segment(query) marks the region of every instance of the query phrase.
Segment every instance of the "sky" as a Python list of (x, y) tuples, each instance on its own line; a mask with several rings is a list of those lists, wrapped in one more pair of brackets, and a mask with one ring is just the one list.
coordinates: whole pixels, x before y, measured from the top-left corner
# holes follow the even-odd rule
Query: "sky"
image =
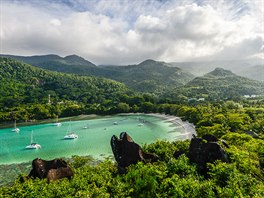
[(240, 60), (252, 58), (264, 58), (264, 0), (44, 0), (0, 0), (0, 54), (7, 54), (29, 56), (33, 55), (56, 54), (62, 56), (76, 54), (96, 64), (114, 64), (119, 65), (139, 63), (147, 59), (151, 59), (168, 62), (183, 62), (235, 60)]

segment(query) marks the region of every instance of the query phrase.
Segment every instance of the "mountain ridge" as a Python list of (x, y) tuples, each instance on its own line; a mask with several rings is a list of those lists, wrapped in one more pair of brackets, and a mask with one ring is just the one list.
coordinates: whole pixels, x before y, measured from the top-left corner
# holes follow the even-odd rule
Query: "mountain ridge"
[(184, 86), (186, 89), (195, 90), (200, 96), (204, 94), (213, 97), (213, 95), (219, 97), (223, 99), (230, 97), (236, 97), (246, 95), (253, 95), (264, 94), (264, 83), (244, 77), (237, 75), (230, 71), (222, 68), (217, 68), (212, 71), (202, 76), (195, 78), (189, 82)]
[[(74, 73), (80, 75), (97, 76), (112, 79), (124, 83), (129, 87), (136, 91), (143, 92), (163, 92), (165, 89), (173, 87), (181, 86), (193, 79), (195, 77), (191, 74), (177, 67), (173, 67), (167, 63), (153, 60), (149, 59), (142, 62), (138, 64), (125, 66), (115, 66), (99, 67), (90, 62), (76, 55), (70, 55), (63, 58), (55, 55), (37, 56), (33, 56), (31, 61), (29, 57), (24, 58), (19, 56), (5, 55), (12, 58), (22, 60), (25, 62), (44, 69), (61, 72), (68, 73)], [(87, 61), (87, 65), (85, 65), (85, 61)]]
[[(25, 63), (9, 58), (0, 57), (0, 75), (1, 83), (0, 92), (2, 101), (0, 101), (0, 105), (8, 104), (12, 101), (18, 104), (20, 103), (29, 103), (33, 100), (42, 101), (45, 97), (47, 100), (47, 95), (51, 94), (53, 98), (69, 100), (86, 101), (86, 102), (99, 100), (99, 98), (115, 98), (116, 93), (128, 91), (128, 88), (122, 83), (109, 79), (87, 76), (79, 76), (75, 74), (68, 74), (45, 70), (45, 69), (35, 67)], [(11, 105), (15, 107), (15, 104)], [(19, 95), (16, 93), (19, 92)]]
[(208, 73), (207, 73), (203, 76), (208, 77), (212, 77), (221, 78), (230, 77), (234, 77), (237, 75), (232, 72), (232, 71), (224, 69), (225, 68), (216, 67), (218, 68), (216, 68), (212, 71)]
[[(241, 60), (219, 61), (204, 61), (198, 62), (200, 61), (194, 62), (171, 62), (170, 64), (173, 66), (178, 67), (196, 76), (202, 76), (207, 73), (218, 67), (219, 68), (223, 68), (229, 70), (230, 70), (234, 73), (241, 76), (250, 78), (254, 80), (264, 81), (264, 64), (263, 59), (255, 58), (251, 58), (253, 59)], [(259, 66), (257, 65), (261, 66), (261, 70), (254, 66)]]

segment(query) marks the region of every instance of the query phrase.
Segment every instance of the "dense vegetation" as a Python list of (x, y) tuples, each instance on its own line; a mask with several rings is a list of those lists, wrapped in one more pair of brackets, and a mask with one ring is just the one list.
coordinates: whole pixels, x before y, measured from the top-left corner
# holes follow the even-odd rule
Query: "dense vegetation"
[(177, 159), (173, 158), (173, 152), (179, 149), (187, 150), (190, 141), (176, 142), (171, 142), (159, 141), (150, 145), (144, 146), (144, 150), (158, 154), (162, 158), (154, 164), (146, 164), (140, 163), (130, 166), (127, 174), (123, 175), (118, 175), (115, 163), (107, 160), (94, 166), (90, 165), (88, 158), (75, 156), (70, 161), (71, 165), (74, 169), (75, 175), (70, 181), (66, 179), (49, 183), (45, 180), (29, 180), (22, 184), (17, 180), (13, 186), (0, 188), (0, 196), (9, 197), (34, 197), (38, 196), (49, 197), (146, 197), (264, 197), (263, 168), (263, 160), (261, 165), (260, 159), (264, 152), (264, 139), (255, 139), (247, 135), (236, 133), (229, 133), (221, 137), (231, 146), (227, 150), (230, 159), (230, 163), (224, 163), (219, 161), (214, 164), (208, 164), (209, 172), (209, 178), (206, 178), (198, 173), (196, 165), (189, 162), (188, 158), (184, 155)]
[(159, 62), (151, 60), (147, 60), (137, 65), (123, 66), (117, 66), (97, 67), (90, 62), (82, 58), (75, 55), (68, 56), (64, 58), (54, 55), (47, 55), (45, 56), (34, 56), (30, 57), (16, 56), (7, 56), (26, 63), (49, 70), (62, 72), (67, 73), (74, 73), (80, 75), (90, 75), (108, 78), (121, 82), (127, 85), (128, 87), (141, 92), (152, 92), (159, 93), (169, 88), (182, 85), (188, 82), (195, 77), (191, 73), (185, 72), (181, 69), (176, 67), (171, 67), (171, 65), (163, 62)]
[[(20, 120), (41, 119), (52, 117), (56, 115), (62, 114), (65, 116), (70, 114), (66, 112), (71, 111), (73, 115), (80, 113), (78, 110), (80, 103), (84, 103), (87, 105), (93, 105), (97, 106), (99, 104), (112, 105), (117, 102), (121, 93), (123, 94), (129, 91), (125, 85), (115, 81), (107, 79), (95, 77), (81, 76), (52, 72), (37, 68), (31, 66), (11, 59), (4, 58), (0, 58), (0, 78), (1, 82), (0, 93), (0, 121), (6, 121), (16, 119)], [(52, 105), (48, 102), (50, 96)]]
[[(124, 175), (118, 175), (115, 163), (107, 160), (95, 165), (90, 165), (90, 159), (83, 157), (75, 156), (69, 161), (74, 169), (75, 175), (72, 180), (63, 180), (49, 183), (45, 180), (30, 180), (22, 184), (17, 181), (13, 186), (0, 188), (0, 196), (11, 197), (33, 197), (37, 196), (52, 197), (74, 196), (79, 197), (157, 197), (264, 197), (264, 174), (263, 170), (264, 166), (264, 137), (263, 133), (264, 109), (264, 104), (260, 100), (257, 104), (255, 101), (250, 102), (236, 103), (232, 101), (210, 104), (199, 104), (195, 106), (175, 104), (161, 104), (153, 105), (149, 112), (160, 112), (180, 116), (183, 120), (187, 120), (196, 124), (197, 134), (200, 136), (206, 133), (212, 134), (227, 141), (230, 147), (227, 151), (229, 156), (230, 162), (226, 163), (220, 162), (213, 164), (208, 164), (210, 178), (206, 178), (197, 172), (197, 166), (189, 162), (188, 158), (184, 155), (177, 159), (173, 158), (173, 152), (179, 149), (187, 150), (189, 145), (189, 140), (172, 142), (160, 141), (143, 147), (145, 151), (155, 153), (161, 157), (159, 162), (152, 164), (144, 164), (140, 163), (130, 166), (128, 173)], [(259, 137), (256, 139), (244, 133), (252, 130)]]
[(185, 85), (181, 87), (178, 87), (171, 91), (164, 94), (164, 97), (178, 99), (180, 100), (188, 98), (194, 98), (196, 99), (203, 98), (210, 101), (221, 100), (241, 100), (244, 95), (264, 95), (264, 83), (259, 81), (251, 80), (247, 78), (235, 75), (235, 74), (228, 70), (225, 70), (221, 68), (217, 68), (201, 77), (197, 77), (189, 82)]
[[(230, 68), (238, 74), (255, 80), (264, 81), (263, 74), (263, 66), (259, 65), (254, 66), (248, 66), (256, 64), (256, 60), (246, 63), (241, 61), (213, 62), (199, 62), (195, 63), (191, 62), (175, 63), (169, 63), (147, 60), (137, 65), (123, 66), (113, 66), (99, 67), (81, 57), (74, 55), (67, 56), (63, 58), (59, 56), (55, 55), (32, 56), (26, 57), (22, 56), (0, 55), (13, 58), (35, 66), (54, 71), (57, 71), (67, 73), (74, 73), (80, 75), (90, 75), (108, 78), (124, 83), (129, 87), (137, 91), (153, 93), (160, 95), (162, 93), (175, 93), (174, 96), (180, 93), (186, 97), (206, 97), (211, 100), (213, 99), (236, 98), (248, 94), (256, 94), (263, 93), (260, 89), (262, 85), (262, 90), (264, 85), (259, 82), (238, 76), (234, 74), (226, 76), (219, 76), (219, 73), (224, 73), (217, 69), (212, 72), (216, 67), (221, 67)], [(193, 80), (194, 77), (192, 73), (197, 76), (201, 76)], [(231, 72), (222, 69), (226, 74)], [(202, 76), (202, 75), (208, 72), (211, 73)], [(226, 97), (225, 93), (230, 93)], [(176, 86), (178, 88), (173, 91)], [(241, 70), (243, 66), (245, 69)], [(179, 86), (187, 85), (183, 87)]]
[(222, 60), (215, 61), (193, 62), (177, 62), (171, 63), (173, 66), (178, 67), (196, 76), (202, 76), (207, 73), (212, 71), (216, 68), (223, 68), (231, 71), (237, 75), (238, 75), (249, 78), (253, 80), (264, 81), (264, 75), (263, 77), (264, 69), (263, 60), (258, 58), (254, 58), (252, 59), (231, 60), (229, 61), (225, 60), (221, 61)]
[[(118, 175), (115, 162), (106, 160), (96, 165), (88, 158), (75, 156), (69, 161), (76, 175), (69, 181), (65, 179), (49, 183), (45, 180), (29, 180), (22, 184), (17, 180), (13, 185), (0, 187), (0, 197), (92, 197), (264, 197), (264, 125), (264, 103), (263, 98), (245, 100), (238, 97), (236, 102), (231, 100), (227, 101), (177, 101), (173, 97), (159, 98), (154, 95), (130, 93), (123, 84), (110, 80), (87, 77), (50, 72), (40, 69), (9, 59), (0, 58), (0, 76), (1, 82), (0, 93), (0, 118), (1, 122), (16, 119), (22, 120), (51, 118), (56, 115), (63, 116), (70, 116), (89, 113), (106, 114), (122, 112), (128, 112), (163, 113), (178, 116), (195, 124), (198, 136), (208, 133), (225, 140), (231, 148), (226, 149), (229, 157), (228, 163), (218, 161), (213, 164), (208, 164), (209, 178), (206, 178), (198, 173), (196, 164), (191, 164), (185, 154), (178, 159), (173, 159), (173, 153), (179, 149), (188, 150), (189, 140), (183, 141), (158, 141), (152, 144), (143, 146), (143, 150), (158, 154), (161, 160), (152, 164), (140, 163), (130, 166), (127, 174)], [(222, 81), (231, 74), (224, 70), (205, 76), (209, 79), (214, 79), (219, 83), (218, 78), (222, 78)], [(52, 102), (48, 103), (47, 94), (51, 94)], [(204, 88), (208, 83), (198, 85)], [(208, 91), (218, 90), (215, 87)], [(253, 134), (254, 138), (246, 133)]]
[[(202, 77), (196, 78), (183, 87), (179, 87), (174, 90), (161, 94), (162, 90), (172, 90), (159, 82), (166, 79), (157, 76), (163, 69), (168, 78), (167, 83), (173, 85), (173, 79), (169, 79), (169, 74), (176, 75), (166, 65), (160, 66), (161, 63), (149, 60), (137, 66), (130, 66), (126, 69), (115, 69), (117, 73), (120, 70), (127, 71), (125, 79), (129, 79), (129, 75), (138, 72), (135, 76), (138, 78), (151, 79), (144, 81), (137, 81), (129, 86), (135, 86), (142, 85), (143, 89), (154, 90), (157, 92), (150, 94), (137, 94), (128, 90), (123, 84), (108, 79), (88, 76), (80, 76), (47, 71), (13, 60), (5, 58), (0, 58), (0, 76), (1, 80), (0, 95), (0, 121), (23, 120), (46, 119), (58, 116), (62, 117), (83, 114), (88, 114), (92, 113), (101, 114), (110, 114), (120, 112), (142, 112), (157, 111), (159, 103), (188, 103), (193, 98), (204, 98), (208, 101), (214, 101), (217, 99), (222, 99), (241, 100), (242, 94), (252, 94), (263, 93), (263, 86), (258, 82), (237, 76), (228, 71), (218, 69)], [(86, 64), (85, 60), (74, 57), (66, 57), (67, 64), (74, 62), (79, 65)], [(49, 95), (51, 99), (51, 103), (47, 103)], [(154, 71), (147, 75), (149, 70)], [(180, 75), (185, 75), (178, 71)]]
[(124, 67), (112, 67), (108, 66), (104, 68), (109, 72), (106, 73), (113, 73), (113, 76), (106, 76), (106, 77), (125, 83), (129, 87), (137, 91), (144, 92), (154, 92), (157, 94), (163, 93), (165, 91), (174, 87), (180, 86), (185, 84), (195, 77), (189, 73), (185, 72), (179, 68), (175, 67), (172, 67), (168, 64), (164, 62), (160, 62), (152, 60), (147, 60), (137, 65), (132, 65)]

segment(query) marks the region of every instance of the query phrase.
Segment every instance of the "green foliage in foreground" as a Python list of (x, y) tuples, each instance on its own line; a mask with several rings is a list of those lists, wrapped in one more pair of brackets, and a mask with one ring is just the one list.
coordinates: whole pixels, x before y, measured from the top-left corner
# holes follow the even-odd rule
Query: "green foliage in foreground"
[(230, 133), (222, 137), (229, 143), (230, 147), (227, 151), (230, 157), (230, 163), (217, 162), (214, 164), (208, 164), (210, 178), (206, 179), (197, 172), (196, 165), (190, 163), (187, 157), (183, 155), (176, 159), (172, 157), (174, 151), (180, 149), (187, 150), (190, 141), (167, 142), (161, 141), (145, 146), (144, 150), (158, 153), (161, 157), (161, 161), (151, 164), (146, 164), (140, 163), (130, 166), (127, 174), (119, 175), (117, 172), (116, 164), (107, 160), (96, 165), (89, 165), (89, 160), (78, 156), (73, 157), (71, 164), (75, 172), (74, 177), (69, 181), (66, 179), (49, 183), (45, 180), (29, 180), (22, 184), (17, 181), (12, 186), (0, 188), (0, 197), (264, 197), (263, 168), (260, 167), (260, 159), (263, 155), (264, 141), (260, 139), (254, 139), (247, 135), (242, 135), (235, 133)]

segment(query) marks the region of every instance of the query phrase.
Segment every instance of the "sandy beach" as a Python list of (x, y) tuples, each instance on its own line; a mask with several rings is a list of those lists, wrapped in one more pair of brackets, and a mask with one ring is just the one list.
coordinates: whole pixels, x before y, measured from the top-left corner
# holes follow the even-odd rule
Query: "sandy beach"
[(183, 128), (183, 132), (181, 132), (180, 137), (181, 135), (180, 139), (191, 139), (193, 134), (196, 135), (195, 125), (186, 121), (182, 121), (180, 117), (178, 117), (171, 115), (162, 114), (154, 113), (152, 113), (147, 115), (150, 115), (162, 118), (172, 123), (174, 123), (181, 126)]

